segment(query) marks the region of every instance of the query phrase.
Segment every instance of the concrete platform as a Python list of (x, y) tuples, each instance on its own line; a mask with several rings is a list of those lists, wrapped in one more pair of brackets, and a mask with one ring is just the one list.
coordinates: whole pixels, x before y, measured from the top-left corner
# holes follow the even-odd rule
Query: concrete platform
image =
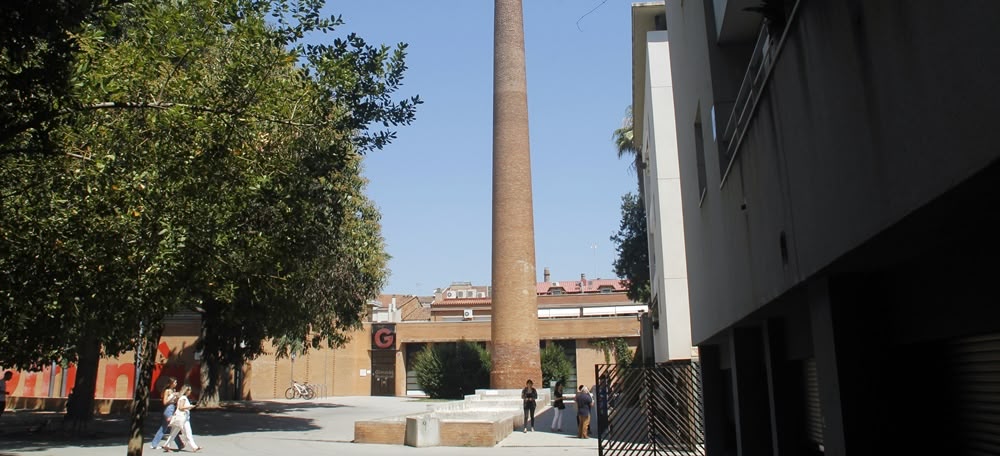
[[(413, 414), (393, 416), (374, 420), (360, 420), (355, 422), (355, 443), (402, 444), (417, 447), (444, 446), (471, 447), (494, 447), (516, 430), (524, 430), (523, 402), (520, 389), (481, 389), (459, 401), (445, 402), (431, 405), (430, 410)], [(544, 414), (549, 407), (551, 392), (547, 389), (539, 389), (537, 403), (541, 405), (536, 411), (536, 416)]]

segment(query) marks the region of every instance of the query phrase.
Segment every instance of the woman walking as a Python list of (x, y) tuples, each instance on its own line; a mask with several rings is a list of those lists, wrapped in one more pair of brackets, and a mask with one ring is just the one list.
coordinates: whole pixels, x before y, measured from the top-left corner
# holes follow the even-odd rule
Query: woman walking
[(551, 431), (560, 432), (563, 430), (561, 429), (565, 407), (563, 395), (564, 386), (564, 382), (561, 380), (556, 383), (553, 393), (553, 399), (554, 397), (553, 405), (555, 409), (554, 411), (554, 415), (551, 427)]
[(169, 377), (167, 383), (162, 392), (161, 399), (164, 409), (162, 415), (162, 420), (161, 425), (154, 436), (151, 443), (152, 449), (160, 449), (160, 444), (165, 434), (169, 429), (169, 423), (176, 410), (177, 394), (175, 390), (177, 386), (177, 380), (173, 377)]
[(584, 385), (576, 396), (575, 400), (578, 412), (578, 438), (584, 439), (589, 438), (589, 431), (591, 408), (593, 400), (588, 390)]
[(178, 451), (178, 449), (171, 450), (170, 445), (179, 434), (181, 434), (186, 447), (196, 452), (202, 449), (195, 443), (189, 420), (190, 410), (196, 406), (189, 401), (188, 395), (191, 390), (191, 386), (185, 385), (180, 391), (174, 416), (171, 418), (170, 425), (171, 432), (166, 442), (163, 446), (164, 452)]

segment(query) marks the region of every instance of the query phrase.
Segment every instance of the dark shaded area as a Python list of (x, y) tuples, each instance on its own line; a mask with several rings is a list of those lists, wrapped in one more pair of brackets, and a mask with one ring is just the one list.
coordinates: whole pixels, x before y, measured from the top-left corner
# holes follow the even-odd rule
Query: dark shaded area
[[(52, 412), (18, 411), (0, 416), (0, 456), (38, 453), (54, 447), (90, 447), (119, 446), (128, 441), (129, 431), (129, 418), (126, 414), (114, 415), (96, 415), (86, 429), (81, 430), (77, 436), (73, 436), (68, 427), (62, 427), (62, 414)], [(222, 436), (249, 432), (292, 431), (311, 431), (319, 429), (313, 419), (283, 416), (290, 413), (311, 409), (334, 409), (346, 406), (334, 404), (251, 402), (224, 403), (220, 408), (197, 410), (192, 414), (191, 422), (195, 436)], [(146, 445), (155, 432), (159, 422), (154, 416), (159, 412), (152, 412), (145, 420), (143, 436)]]

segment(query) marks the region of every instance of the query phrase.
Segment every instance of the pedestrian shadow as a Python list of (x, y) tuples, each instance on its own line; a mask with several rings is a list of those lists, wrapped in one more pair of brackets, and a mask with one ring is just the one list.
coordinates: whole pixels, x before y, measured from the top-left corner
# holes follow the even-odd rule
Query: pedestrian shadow
[(200, 409), (198, 412), (210, 413), (214, 412), (237, 413), (286, 413), (320, 409), (333, 409), (346, 407), (350, 406), (335, 403), (299, 401), (292, 402), (276, 401), (240, 401), (238, 402), (226, 402), (217, 407)]
[[(575, 405), (567, 403), (565, 409), (560, 411), (554, 407), (548, 407), (541, 412), (536, 414), (535, 418), (536, 422), (535, 431), (564, 435), (575, 438), (578, 431), (577, 411)], [(562, 431), (558, 432), (550, 429), (554, 418), (557, 411), (562, 413), (561, 426)], [(590, 434), (596, 436), (596, 424), (592, 420), (590, 430)]]
[[(21, 412), (17, 420), (0, 420), (0, 456), (29, 454), (42, 452), (54, 448), (95, 448), (119, 446), (127, 444), (131, 418), (123, 415), (98, 415), (83, 431), (73, 434), (61, 425), (62, 415), (40, 414), (35, 415), (30, 412)], [(222, 436), (253, 432), (306, 432), (320, 429), (314, 419), (286, 415), (291, 412), (309, 409), (345, 407), (337, 404), (268, 402), (259, 404), (250, 404), (233, 407), (199, 410), (191, 415), (191, 424), (195, 436)], [(144, 445), (148, 445), (160, 424), (160, 414), (152, 411), (144, 421)]]

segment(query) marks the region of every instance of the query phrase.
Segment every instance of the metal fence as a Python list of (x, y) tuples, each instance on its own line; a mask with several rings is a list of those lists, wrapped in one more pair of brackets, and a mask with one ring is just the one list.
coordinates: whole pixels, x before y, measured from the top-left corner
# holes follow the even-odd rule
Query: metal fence
[(592, 392), (597, 406), (597, 415), (599, 450), (600, 456), (635, 455), (705, 455), (702, 393), (699, 363), (689, 361), (680, 361), (652, 366), (636, 367), (623, 367), (611, 364), (597, 365), (595, 371), (598, 383)]

